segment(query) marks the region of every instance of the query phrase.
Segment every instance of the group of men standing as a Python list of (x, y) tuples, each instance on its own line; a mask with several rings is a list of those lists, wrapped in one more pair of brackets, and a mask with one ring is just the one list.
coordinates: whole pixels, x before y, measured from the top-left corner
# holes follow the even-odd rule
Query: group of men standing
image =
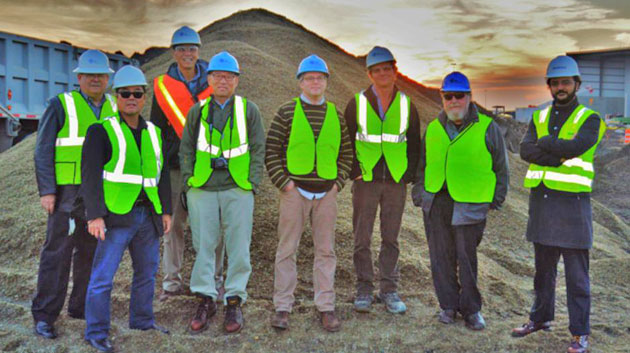
[[(437, 320), (452, 325), (460, 313), (469, 329), (482, 330), (486, 324), (481, 314), (482, 300), (477, 284), (477, 247), (481, 242), (489, 210), (500, 210), (508, 190), (508, 164), (504, 141), (496, 122), (476, 109), (467, 77), (457, 71), (445, 76), (440, 91), (443, 109), (421, 135), (419, 113), (408, 95), (398, 89), (396, 60), (388, 49), (374, 46), (365, 59), (370, 85), (350, 99), (343, 113), (324, 96), (331, 73), (324, 59), (312, 54), (301, 61), (296, 74), (301, 94), (280, 106), (265, 137), (261, 115), (255, 103), (236, 94), (240, 72), (238, 61), (228, 52), (217, 53), (208, 63), (198, 58), (201, 41), (196, 31), (184, 26), (173, 34), (171, 50), (175, 63), (153, 82), (154, 95), (150, 122), (140, 115), (146, 99), (146, 80), (141, 70), (127, 65), (116, 71), (113, 82), (114, 97), (105, 93), (111, 71), (106, 55), (94, 49), (83, 52), (76, 70), (80, 89), (53, 97), (40, 124), (35, 156), (37, 178), (42, 205), (49, 215), (46, 241), (41, 254), (37, 291), (32, 307), (36, 333), (49, 339), (57, 336), (53, 325), (64, 304), (71, 262), (73, 266), (73, 289), (68, 306), (69, 316), (86, 320), (85, 340), (99, 351), (114, 351), (109, 336), (111, 291), (114, 277), (125, 249), (129, 249), (133, 265), (129, 327), (135, 329), (169, 332), (155, 322), (152, 303), (159, 260), (159, 237), (164, 234), (162, 301), (186, 293), (182, 274), (185, 219), (189, 218), (195, 255), (189, 289), (200, 301), (187, 330), (194, 334), (205, 331), (220, 302), (225, 306), (224, 330), (229, 333), (239, 332), (244, 324), (241, 306), (247, 299), (247, 284), (252, 270), (250, 255), (254, 202), (266, 166), (272, 183), (279, 189), (278, 245), (275, 258), (272, 327), (287, 330), (297, 282), (296, 254), (306, 221), (310, 219), (314, 246), (313, 276), (314, 300), (324, 330), (338, 331), (342, 325), (335, 313), (335, 231), (338, 195), (348, 178), (352, 180), (354, 263), (357, 280), (354, 307), (357, 312), (370, 312), (376, 299), (391, 313), (402, 314), (408, 309), (398, 293), (399, 237), (408, 184), (413, 184), (412, 200), (422, 208), (434, 284), (441, 310)], [(578, 104), (579, 72), (570, 57), (558, 57), (551, 62), (546, 76), (555, 104), (536, 113), (521, 147), (521, 157), (531, 163), (524, 185), (532, 189), (527, 237), (536, 247), (536, 299), (529, 322), (511, 333), (519, 337), (549, 327), (553, 316), (556, 267), (560, 254), (564, 257), (567, 274), (572, 340), (568, 352), (585, 352), (588, 346), (590, 299), (588, 283), (588, 250), (593, 242), (589, 195), (594, 174), (592, 166), (594, 152), (605, 127), (596, 113)], [(379, 208), (381, 243), (378, 259), (379, 289), (376, 296), (371, 246), (374, 225)]]

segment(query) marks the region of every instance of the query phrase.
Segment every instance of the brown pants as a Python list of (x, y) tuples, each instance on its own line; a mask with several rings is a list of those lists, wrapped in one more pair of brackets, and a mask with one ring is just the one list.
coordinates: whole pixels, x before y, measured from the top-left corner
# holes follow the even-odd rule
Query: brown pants
[(333, 311), (335, 306), (334, 279), (336, 264), (336, 256), (334, 252), (335, 227), (337, 212), (337, 206), (336, 201), (337, 191), (334, 186), (321, 200), (307, 200), (294, 188), (287, 192), (280, 192), (280, 202), (278, 232), (279, 239), (275, 262), (274, 294), (273, 300), (276, 311), (291, 311), (295, 299), (293, 294), (297, 284), (296, 255), (305, 222), (310, 216), (314, 246), (313, 282), (314, 286), (315, 305), (319, 311)]
[(385, 293), (396, 292), (399, 275), (397, 265), (399, 254), (398, 238), (404, 209), (406, 194), (406, 185), (402, 183), (396, 183), (392, 181), (381, 181), (365, 182), (361, 180), (355, 180), (352, 186), (354, 247), (354, 263), (357, 276), (357, 294), (372, 294), (374, 287), (373, 283), (374, 273), (371, 255), (371, 242), (376, 214), (379, 204), (380, 206), (380, 218), (381, 244), (379, 256), (380, 292)]

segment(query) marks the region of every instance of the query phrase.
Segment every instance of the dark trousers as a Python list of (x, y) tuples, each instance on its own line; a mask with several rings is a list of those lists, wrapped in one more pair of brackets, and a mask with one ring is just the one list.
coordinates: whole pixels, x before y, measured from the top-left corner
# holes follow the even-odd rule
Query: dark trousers
[(456, 226), (451, 225), (452, 221), (454, 201), (447, 192), (440, 192), (435, 197), (429, 213), (424, 212), (424, 221), (429, 250), (433, 281), (440, 306), (443, 310), (450, 309), (459, 311), (465, 316), (481, 311), (482, 299), (477, 284), (477, 247), (481, 242), (486, 222), (485, 220), (477, 224)]
[(77, 214), (72, 213), (76, 227), (72, 235), (68, 236), (71, 213), (63, 211), (56, 205), (55, 211), (48, 218), (46, 240), (41, 251), (37, 287), (37, 291), (33, 300), (31, 309), (34, 321), (43, 321), (53, 324), (61, 312), (66, 296), (71, 264), (72, 262), (73, 286), (68, 305), (68, 313), (76, 317), (83, 317), (87, 287), (89, 281), (94, 253), (97, 242), (87, 231), (86, 221)]
[(389, 293), (397, 291), (397, 283), (399, 279), (399, 274), (397, 265), (399, 254), (398, 238), (404, 209), (406, 194), (406, 185), (402, 183), (396, 183), (392, 181), (381, 181), (365, 182), (361, 180), (355, 180), (352, 187), (353, 217), (354, 251), (353, 259), (357, 276), (357, 294), (372, 294), (374, 288), (373, 281), (374, 273), (370, 247), (377, 210), (380, 204), (380, 218), (381, 244), (379, 256), (380, 293)]
[(585, 335), (590, 334), (590, 308), (591, 304), (589, 270), (589, 249), (573, 249), (550, 246), (534, 243), (535, 253), (535, 265), (536, 271), (534, 279), (534, 288), (536, 296), (530, 315), (530, 320), (536, 322), (554, 321), (555, 291), (556, 286), (557, 266), (561, 255), (564, 261), (569, 319), (570, 323), (569, 328), (572, 335)]

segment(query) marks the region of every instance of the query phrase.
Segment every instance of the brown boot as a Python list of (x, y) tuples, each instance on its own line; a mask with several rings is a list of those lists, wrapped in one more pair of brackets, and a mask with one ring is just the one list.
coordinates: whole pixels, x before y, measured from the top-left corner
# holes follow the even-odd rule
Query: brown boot
[(227, 297), (227, 305), (225, 309), (224, 329), (228, 333), (236, 333), (240, 331), (243, 326), (243, 317), (241, 309), (241, 298), (237, 296)]
[(326, 330), (330, 332), (335, 332), (339, 331), (341, 324), (339, 320), (335, 315), (334, 311), (328, 311), (326, 312), (320, 312), (321, 317), (321, 321), (322, 327)]
[(276, 311), (274, 315), (271, 322), (271, 326), (275, 328), (282, 329), (287, 329), (289, 326), (289, 312), (287, 311)]
[(199, 333), (203, 331), (207, 328), (209, 323), (209, 319), (214, 316), (217, 310), (216, 304), (211, 297), (207, 297), (203, 296), (199, 304), (195, 315), (191, 321), (189, 327), (190, 332), (194, 334)]

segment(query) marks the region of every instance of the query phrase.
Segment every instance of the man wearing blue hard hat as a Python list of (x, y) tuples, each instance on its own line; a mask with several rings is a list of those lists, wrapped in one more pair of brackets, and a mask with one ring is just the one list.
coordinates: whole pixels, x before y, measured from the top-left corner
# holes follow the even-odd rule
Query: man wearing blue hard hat
[(111, 72), (108, 57), (98, 50), (87, 50), (78, 58), (78, 66), (74, 71), (77, 75), (79, 89), (59, 94), (49, 100), (48, 106), (40, 120), (34, 157), (36, 174), (41, 204), (48, 215), (48, 223), (45, 241), (41, 251), (36, 294), (33, 299), (31, 309), (35, 324), (35, 333), (46, 338), (55, 338), (57, 334), (54, 328), (54, 323), (59, 315), (65, 302), (70, 270), (72, 263), (73, 281), (72, 291), (68, 304), (68, 315), (73, 318), (84, 319), (85, 295), (89, 279), (96, 241), (86, 232), (85, 218), (82, 204), (75, 201), (81, 181), (81, 157), (83, 141), (88, 127), (100, 119), (115, 114), (116, 110), (115, 98), (105, 94)]
[[(171, 48), (172, 56), (175, 62), (170, 65), (166, 73), (155, 78), (153, 82), (153, 90), (154, 94), (151, 110), (151, 121), (162, 130), (164, 143), (171, 147), (163, 153), (171, 173), (173, 216), (173, 225), (171, 231), (164, 236), (164, 249), (162, 263), (163, 275), (162, 290), (159, 298), (162, 302), (172, 296), (180, 295), (186, 292), (183, 279), (181, 273), (185, 248), (184, 231), (187, 213), (184, 202), (180, 201), (181, 189), (181, 177), (178, 154), (180, 142), (187, 113), (195, 103), (210, 96), (212, 89), (208, 84), (206, 74), (208, 63), (200, 58), (201, 40), (199, 34), (193, 29), (187, 26), (182, 26), (173, 33), (171, 41)], [(223, 246), (218, 246), (217, 251), (217, 279), (219, 291), (222, 292), (223, 252)]]
[(569, 56), (558, 56), (549, 63), (546, 76), (547, 85), (553, 98), (552, 105), (534, 112), (532, 120), (520, 146), (521, 158), (530, 163), (523, 185), (531, 189), (529, 201), (529, 216), (526, 235), (527, 240), (534, 244), (535, 264), (536, 270), (534, 280), (535, 299), (528, 322), (512, 331), (512, 336), (521, 337), (539, 330), (548, 330), (554, 317), (557, 266), (561, 255), (564, 261), (569, 319), (569, 331), (573, 337), (567, 351), (571, 353), (580, 353), (588, 351), (588, 337), (590, 333), (590, 303), (589, 254), (593, 241), (592, 213), (590, 195), (595, 174), (593, 164), (596, 149), (607, 128), (598, 113), (579, 103), (576, 94), (580, 87), (581, 79), (577, 62)]
[(183, 189), (186, 193), (193, 244), (196, 254), (190, 282), (191, 292), (201, 298), (195, 314), (189, 325), (189, 331), (195, 334), (207, 329), (211, 317), (216, 313), (218, 293), (215, 277), (216, 250), (223, 236), (228, 263), (223, 302), (225, 306), (224, 330), (229, 334), (242, 330), (243, 322), (241, 306), (247, 299), (246, 287), (251, 273), (250, 248), (253, 219), (254, 195), (262, 180), (264, 157), (264, 130), (260, 113), (256, 104), (235, 93), (239, 80), (240, 70), (236, 58), (224, 50), (212, 57), (208, 66), (208, 82), (214, 91), (210, 97), (195, 104), (188, 113), (179, 152)]
[(417, 111), (408, 95), (400, 91), (395, 84), (397, 76), (396, 60), (387, 48), (376, 46), (368, 54), (366, 58), (367, 76), (371, 82), (370, 86), (355, 95), (347, 104), (344, 115), (354, 150), (355, 156), (350, 176), (353, 181), (352, 190), (354, 250), (353, 260), (357, 277), (357, 289), (354, 306), (358, 312), (370, 312), (374, 298), (374, 273), (371, 250), (371, 241), (377, 210), (380, 206), (381, 244), (379, 257), (380, 286), (378, 297), (384, 303), (389, 313), (406, 313), (406, 306), (398, 294), (399, 273), (398, 269), (399, 247), (398, 239), (407, 192), (406, 185), (414, 181), (420, 147), (420, 125)]
[(82, 172), (84, 179), (80, 192), (85, 204), (88, 232), (98, 240), (86, 301), (86, 319), (85, 340), (96, 349), (105, 352), (113, 352), (114, 348), (109, 338), (111, 293), (114, 278), (124, 253), (128, 249), (133, 265), (133, 278), (130, 295), (129, 328), (140, 330), (154, 330), (167, 334), (169, 330), (156, 324), (153, 309), (155, 279), (159, 262), (159, 238), (171, 229), (171, 201), (169, 172), (162, 153), (164, 146), (160, 129), (140, 115), (145, 103), (147, 83), (142, 70), (127, 64), (119, 69), (114, 76), (113, 85), (117, 98), (118, 113), (111, 116), (91, 126), (86, 134), (82, 159)]
[(418, 182), (413, 186), (412, 197), (415, 205), (422, 207), (434, 286), (441, 310), (437, 319), (444, 324), (453, 324), (459, 313), (463, 318), (467, 327), (473, 330), (485, 329), (485, 320), (481, 314), (482, 298), (477, 283), (478, 274), (477, 248), (482, 239), (488, 211), (500, 209), (508, 191), (509, 177), (507, 155), (504, 140), (497, 124), (489, 117), (479, 112), (472, 100), (469, 78), (459, 72), (453, 72), (444, 77), (440, 91), (443, 109), (434, 120), (429, 123), (422, 144)]
[(302, 94), (280, 106), (273, 120), (267, 137), (265, 162), (271, 181), (280, 191), (280, 203), (278, 229), (278, 245), (275, 258), (273, 299), (275, 313), (271, 323), (274, 328), (287, 329), (289, 325), (289, 316), (295, 300), (294, 293), (297, 283), (296, 254), (305, 223), (310, 219), (313, 236), (314, 250), (313, 284), (315, 305), (320, 314), (321, 326), (328, 331), (334, 332), (340, 330), (340, 322), (335, 313), (334, 279), (336, 266), (336, 258), (334, 250), (337, 212), (337, 195), (343, 186), (352, 165), (352, 149), (345, 121), (334, 104), (326, 100), (325, 92), (330, 74), (326, 62), (315, 54), (301, 60), (296, 76)]

